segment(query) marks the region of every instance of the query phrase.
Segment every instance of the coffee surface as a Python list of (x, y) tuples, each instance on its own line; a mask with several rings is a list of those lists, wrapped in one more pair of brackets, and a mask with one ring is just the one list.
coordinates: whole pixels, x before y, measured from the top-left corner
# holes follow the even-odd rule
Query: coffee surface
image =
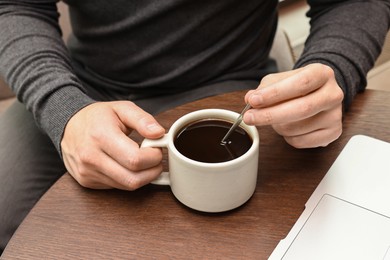
[(206, 119), (191, 123), (181, 129), (176, 136), (174, 140), (174, 145), (179, 152), (190, 159), (202, 162), (211, 163), (225, 162), (239, 157), (248, 151), (252, 144), (252, 140), (248, 133), (243, 128), (239, 127), (231, 134), (226, 144), (221, 144), (221, 141), (232, 125), (232, 123), (220, 120), (212, 119)]

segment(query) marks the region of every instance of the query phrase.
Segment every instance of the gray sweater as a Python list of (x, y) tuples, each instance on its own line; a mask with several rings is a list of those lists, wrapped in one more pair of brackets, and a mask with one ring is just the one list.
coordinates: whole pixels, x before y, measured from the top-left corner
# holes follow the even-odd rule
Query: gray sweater
[[(64, 1), (69, 5), (73, 34), (66, 47), (62, 41), (55, 1), (45, 0), (0, 0), (0, 72), (17, 95), (18, 99), (31, 111), (39, 127), (48, 134), (59, 151), (64, 128), (71, 116), (83, 107), (95, 101), (91, 96), (86, 94), (83, 84), (87, 84), (102, 92), (110, 92), (134, 98), (182, 92), (197, 87), (230, 80), (259, 80), (270, 71), (268, 56), (277, 23), (277, 0), (249, 0), (245, 1), (229, 0), (218, 1), (162, 0), (158, 1), (148, 0), (70, 0)], [(357, 92), (364, 90), (366, 83), (366, 75), (380, 53), (385, 37), (390, 25), (390, 0), (355, 1), (325, 0), (310, 0), (311, 31), (304, 52), (295, 66), (300, 67), (310, 63), (319, 62), (329, 65), (335, 70), (337, 80), (345, 94), (344, 104), (347, 109)]]

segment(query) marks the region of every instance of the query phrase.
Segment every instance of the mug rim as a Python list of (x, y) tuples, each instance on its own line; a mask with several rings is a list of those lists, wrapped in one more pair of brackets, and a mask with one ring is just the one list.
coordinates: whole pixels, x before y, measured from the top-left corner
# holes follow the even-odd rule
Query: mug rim
[[(239, 116), (239, 113), (230, 110), (224, 109), (220, 109), (213, 108), (209, 109), (203, 109), (190, 112), (184, 115), (174, 122), (168, 132), (169, 137), (168, 144), (170, 150), (175, 153), (176, 156), (188, 163), (199, 166), (199, 167), (216, 168), (228, 166), (238, 164), (242, 161), (244, 161), (249, 157), (255, 152), (259, 145), (260, 139), (256, 126), (252, 126), (248, 125), (243, 122), (240, 123), (240, 127), (244, 129), (248, 133), (252, 139), (252, 143), (250, 148), (242, 155), (234, 159), (222, 162), (211, 163), (207, 162), (203, 162), (194, 160), (185, 156), (180, 152), (178, 150), (174, 144), (174, 138), (177, 132), (183, 128), (183, 127), (191, 122), (194, 122), (200, 120), (214, 119), (217, 120), (227, 120), (231, 123), (236, 118)], [(206, 115), (210, 115), (209, 117)], [(225, 118), (230, 117), (232, 118)]]

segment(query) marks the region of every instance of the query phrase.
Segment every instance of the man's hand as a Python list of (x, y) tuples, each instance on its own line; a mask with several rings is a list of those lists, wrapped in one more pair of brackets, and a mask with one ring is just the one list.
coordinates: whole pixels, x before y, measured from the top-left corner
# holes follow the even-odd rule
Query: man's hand
[(158, 138), (164, 135), (165, 131), (156, 121), (153, 117), (129, 101), (118, 101), (114, 102), (100, 102), (92, 104), (82, 109), (71, 118), (66, 126), (61, 145), (62, 152), (65, 165), (70, 174), (84, 187), (100, 189), (116, 188), (126, 190), (134, 190), (154, 180), (162, 172), (162, 151), (157, 148), (140, 148), (138, 144), (130, 139), (128, 135), (133, 129), (143, 136), (151, 139)]
[(343, 91), (337, 83), (332, 69), (326, 65), (318, 64), (312, 64), (302, 68), (286, 72), (271, 74), (263, 78), (259, 86), (256, 90), (249, 91), (245, 97), (246, 102), (254, 108), (247, 111), (243, 118), (244, 122), (251, 125), (272, 125), (273, 129), (285, 139), (287, 143), (297, 148), (308, 148), (322, 146), (326, 146), (338, 138), (342, 132), (342, 103), (344, 96)]

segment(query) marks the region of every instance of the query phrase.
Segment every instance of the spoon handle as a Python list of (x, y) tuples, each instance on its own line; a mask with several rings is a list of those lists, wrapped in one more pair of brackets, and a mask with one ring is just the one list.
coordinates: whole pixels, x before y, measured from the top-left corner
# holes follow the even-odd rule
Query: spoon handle
[(231, 127), (227, 133), (223, 138), (221, 141), (221, 144), (226, 144), (228, 138), (231, 134), (238, 126), (242, 121), (242, 118), (245, 112), (251, 108), (250, 104), (247, 104), (235, 121), (233, 125)]

